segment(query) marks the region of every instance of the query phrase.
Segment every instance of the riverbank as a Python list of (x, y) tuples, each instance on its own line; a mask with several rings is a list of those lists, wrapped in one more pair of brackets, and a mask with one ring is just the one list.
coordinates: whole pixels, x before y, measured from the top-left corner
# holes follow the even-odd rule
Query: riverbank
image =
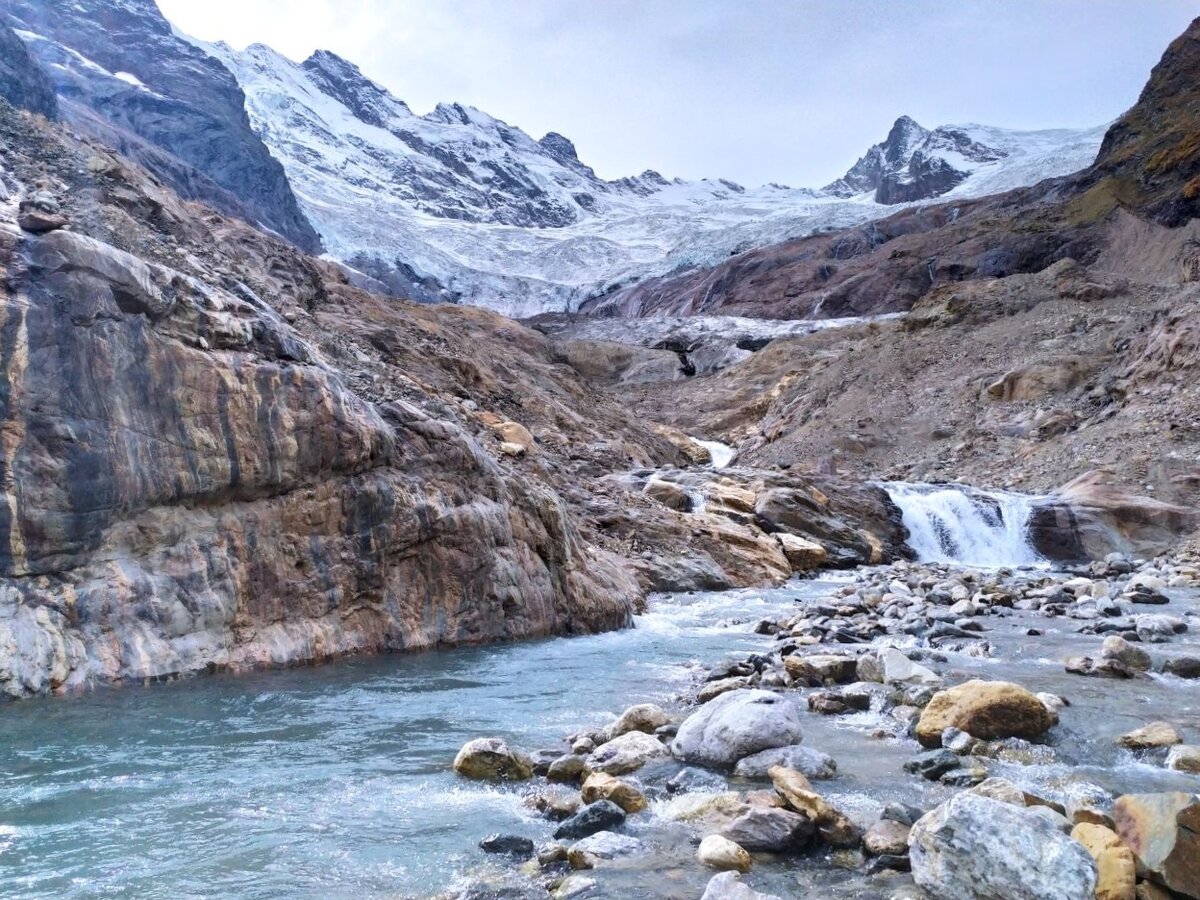
[[(1195, 767), (1200, 688), (1196, 559), (1160, 560), (1134, 565), (1117, 556), (1075, 572), (985, 570), (917, 564), (862, 571), (853, 582), (800, 596), (796, 613), (757, 622), (761, 645), (711, 668), (690, 690), (690, 703), (664, 707), (658, 734), (664, 752), (643, 746), (644, 764), (610, 768), (612, 731), (588, 729), (557, 749), (565, 759), (575, 750), (585, 795), (598, 796), (589, 771), (613, 771), (631, 793), (647, 797), (648, 805), (595, 837), (545, 842), (549, 824), (531, 829), (542, 865), (482, 878), (525, 896), (698, 897), (714, 872), (696, 858), (699, 839), (714, 834), (751, 842), (753, 863), (743, 882), (783, 898), (818, 891), (828, 897), (916, 897), (921, 882), (933, 897), (975, 897), (929, 860), (950, 852), (930, 837), (913, 874), (908, 828), (928, 810), (963, 812), (943, 805), (963, 792), (1018, 802), (1022, 816), (1005, 823), (1007, 837), (981, 822), (958, 821), (959, 828), (977, 827), (971, 852), (992, 864), (1006, 896), (1074, 897), (1071, 878), (1096, 878), (1090, 858), (1043, 873), (1032, 858), (1015, 872), (1004, 868), (1005, 841), (1027, 825), (1035, 846), (1046, 823), (1063, 841), (1081, 823), (1110, 826), (1132, 841), (1119, 797), (1200, 790)], [(784, 752), (784, 762), (808, 772), (815, 793), (852, 824), (854, 839), (780, 837), (768, 853), (765, 818), (800, 811), (765, 769), (695, 759), (683, 735), (721, 703), (736, 704), (766, 689), (790, 710), (803, 736), (759, 722), (754, 731), (804, 749)], [(933, 697), (971, 679), (1009, 683), (1031, 703), (1007, 723), (1008, 732), (971, 737), (969, 725), (945, 734), (926, 723)], [(579, 797), (536, 778), (518, 790), (561, 816)], [(735, 896), (721, 879), (706, 897)], [(1162, 882), (1151, 861), (1142, 865), (1142, 877)], [(472, 896), (477, 884), (446, 896)], [(827, 753), (837, 768), (820, 763)]]

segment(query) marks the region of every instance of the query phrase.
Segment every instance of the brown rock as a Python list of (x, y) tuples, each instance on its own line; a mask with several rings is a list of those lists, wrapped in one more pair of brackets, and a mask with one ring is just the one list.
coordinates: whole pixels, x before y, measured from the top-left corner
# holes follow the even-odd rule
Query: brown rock
[(1115, 803), (1113, 816), (1117, 834), (1133, 851), (1141, 867), (1153, 881), (1185, 896), (1200, 897), (1200, 798), (1192, 794), (1174, 792), (1150, 794), (1129, 794), (1119, 797)]
[(659, 478), (650, 478), (643, 489), (645, 495), (663, 504), (671, 509), (683, 512), (690, 512), (693, 508), (693, 499), (686, 489), (677, 483)]
[(856, 658), (829, 654), (820, 654), (805, 656), (794, 654), (784, 657), (784, 666), (789, 676), (799, 683), (811, 686), (818, 686), (828, 684), (849, 684), (857, 679), (857, 663)]
[(501, 781), (521, 781), (530, 779), (533, 775), (533, 764), (531, 759), (521, 752), (511, 749), (502, 738), (483, 738), (470, 741), (461, 748), (453, 763), (454, 771), (464, 777), (478, 780)]
[(916, 728), (916, 737), (925, 747), (934, 748), (940, 746), (942, 733), (946, 728), (953, 727), (986, 741), (1014, 736), (1035, 741), (1059, 720), (1057, 715), (1049, 710), (1036, 696), (1021, 686), (1012, 683), (972, 680), (935, 694), (923, 711)]
[(1136, 865), (1133, 853), (1112, 830), (1097, 824), (1077, 824), (1072, 831), (1071, 837), (1083, 845), (1096, 861), (1098, 870), (1098, 877), (1095, 895), (1096, 900), (1135, 900), (1136, 888)]
[(630, 783), (601, 772), (597, 772), (588, 776), (582, 786), (582, 797), (585, 804), (590, 804), (602, 800), (609, 800), (631, 815), (646, 809), (647, 803), (645, 795)]
[(1143, 750), (1161, 748), (1181, 743), (1182, 739), (1174, 726), (1165, 722), (1154, 722), (1119, 737), (1116, 742), (1121, 747), (1132, 750)]
[(811, 783), (799, 772), (776, 765), (768, 773), (776, 789), (791, 809), (812, 821), (817, 827), (818, 832), (824, 841), (834, 847), (856, 847), (861, 840), (863, 834), (850, 819), (830, 805), (811, 789)]
[(863, 837), (863, 843), (865, 851), (872, 855), (908, 855), (908, 839), (910, 827), (899, 822), (885, 819), (874, 823), (866, 832)]
[(791, 564), (794, 571), (805, 572), (820, 568), (827, 560), (828, 554), (824, 547), (814, 541), (807, 540), (784, 532), (776, 533), (776, 538), (780, 544), (785, 556)]
[(18, 225), (25, 231), (41, 234), (63, 228), (68, 224), (69, 220), (66, 216), (58, 213), (48, 212), (33, 206), (26, 207), (22, 203), (22, 208), (18, 217)]

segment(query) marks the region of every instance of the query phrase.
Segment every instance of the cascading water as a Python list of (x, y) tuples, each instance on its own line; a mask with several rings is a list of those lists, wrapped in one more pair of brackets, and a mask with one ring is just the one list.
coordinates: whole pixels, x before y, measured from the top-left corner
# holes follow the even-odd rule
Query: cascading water
[(1029, 541), (1029, 524), (1036, 498), (1029, 495), (999, 491), (988, 491), (957, 485), (909, 484), (900, 481), (882, 484), (902, 513), (904, 523), (910, 534), (908, 543), (921, 562), (948, 562), (984, 566), (1012, 566), (1037, 564), (1045, 562)]
[(715, 469), (722, 469), (727, 467), (732, 461), (736, 453), (734, 448), (719, 442), (699, 439), (694, 437), (690, 439), (709, 452), (711, 459), (711, 466)]

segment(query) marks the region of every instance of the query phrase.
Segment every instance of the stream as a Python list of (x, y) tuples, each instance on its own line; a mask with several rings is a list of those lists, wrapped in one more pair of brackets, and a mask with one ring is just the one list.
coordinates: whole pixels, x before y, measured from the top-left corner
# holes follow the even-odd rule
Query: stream
[[(656, 596), (631, 631), (443, 652), (351, 659), (315, 668), (199, 679), (7, 705), (0, 754), (0, 897), (274, 898), (428, 897), (495, 879), (512, 884), (515, 868), (476, 849), (479, 839), (495, 831), (548, 840), (555, 826), (525, 808), (521, 786), (493, 787), (456, 778), (449, 764), (464, 741), (498, 735), (525, 749), (561, 746), (565, 734), (605, 723), (632, 703), (651, 701), (674, 710), (714, 662), (770, 649), (774, 639), (754, 633), (759, 620), (786, 616), (852, 582), (854, 573), (791, 582), (781, 588)], [(1005, 678), (1071, 699), (1052, 740), (1056, 757), (994, 764), (994, 772), (1052, 797), (1078, 779), (1121, 791), (1200, 790), (1200, 777), (1170, 771), (1113, 746), (1113, 737), (1158, 718), (1194, 723), (1200, 713), (1200, 684), (1162, 675), (1131, 682), (1082, 678), (1064, 673), (1066, 655), (1097, 652), (1101, 638), (1074, 634), (1077, 623), (1015, 612), (988, 622), (991, 658), (944, 651), (938, 668), (951, 683), (965, 677)], [(881, 736), (884, 715), (875, 711), (828, 718), (805, 712), (805, 743), (836, 758), (839, 777), (817, 783), (822, 795), (865, 825), (891, 799), (931, 807), (954, 791), (904, 773), (901, 765), (920, 749), (910, 738)], [(696, 899), (712, 874), (694, 862), (695, 834), (672, 818), (661, 784), (681, 767), (668, 761), (640, 773), (653, 800), (649, 813), (631, 817), (625, 831), (641, 839), (650, 852), (592, 873), (599, 883), (589, 897)], [(786, 897), (883, 898), (896, 886), (873, 881), (840, 855), (817, 849), (812, 854), (755, 867), (745, 883)], [(907, 518), (932, 514), (944, 527), (929, 526), (926, 553), (945, 553), (947, 546), (995, 548), (997, 534), (1015, 534), (1008, 521), (968, 511), (957, 499), (918, 490), (899, 502)], [(1171, 603), (1154, 611), (1181, 614), (1197, 603), (1194, 589), (1171, 589)], [(1155, 652), (1200, 654), (1194, 631)], [(761, 782), (730, 782), (738, 790), (762, 787)], [(883, 640), (902, 646), (915, 640), (901, 635)]]

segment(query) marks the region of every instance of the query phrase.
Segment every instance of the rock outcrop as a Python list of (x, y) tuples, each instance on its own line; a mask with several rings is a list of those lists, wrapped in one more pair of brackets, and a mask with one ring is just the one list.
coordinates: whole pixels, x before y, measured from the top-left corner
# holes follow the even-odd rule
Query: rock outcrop
[(58, 117), (58, 104), (53, 85), (47, 73), (29, 53), (21, 39), (4, 22), (0, 20), (0, 97), (16, 108), (38, 113), (53, 119)]
[(115, 679), (147, 679), (188, 672), (315, 660), (352, 651), (405, 649), (625, 625), (638, 590), (620, 568), (586, 547), (560, 499), (543, 485), (507, 480), (473, 436), (402, 401), (377, 407), (354, 395), (314, 351), (247, 288), (233, 294), (78, 234), (58, 230), (43, 236), (10, 236), (3, 353), (6, 493), (0, 573), (4, 578), (0, 638), (3, 689), (12, 696)]
[[(478, 310), (406, 319), (405, 307), (384, 309), (348, 285), (341, 273), (233, 220), (182, 203), (131, 165), (20, 115), (4, 115), (5, 179), (17, 192), (0, 203), (0, 258), (5, 280), (0, 306), (4, 495), (0, 566), (0, 693), (11, 696), (216, 670), (297, 664), (355, 652), (399, 650), (622, 627), (643, 595), (626, 566), (589, 538), (559, 489), (574, 484), (552, 442), (540, 443), (537, 463), (504, 456), (503, 440), (528, 428), (492, 429), (491, 424), (556, 417), (585, 424), (577, 448), (603, 434), (625, 436), (627, 452), (643, 462), (680, 460), (672, 446), (649, 431), (617, 425), (628, 416), (557, 376), (549, 348), (530, 332)], [(16, 225), (23, 196), (56, 213), (58, 225), (35, 234)], [(477, 329), (494, 349), (470, 362), (448, 348), (444, 328), (460, 336)], [(523, 408), (499, 400), (511, 390), (492, 374), (515, 357), (521, 359)], [(411, 336), (402, 350), (382, 340), (379, 315)], [(448, 407), (445, 398), (473, 394), (501, 415), (463, 399)], [(611, 459), (613, 445), (598, 443), (591, 452)], [(412, 364), (386, 361), (412, 352)]]

